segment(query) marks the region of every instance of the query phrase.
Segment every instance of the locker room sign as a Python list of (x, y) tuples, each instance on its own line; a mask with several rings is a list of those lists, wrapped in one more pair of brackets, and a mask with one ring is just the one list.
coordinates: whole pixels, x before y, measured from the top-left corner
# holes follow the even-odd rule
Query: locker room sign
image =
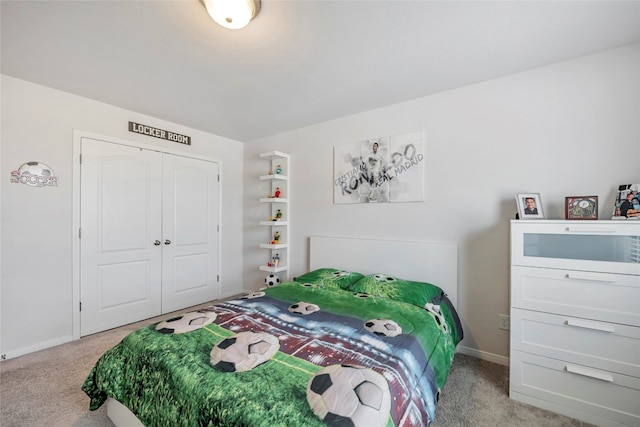
[(129, 131), (131, 132), (145, 135), (175, 142), (187, 145), (191, 145), (191, 137), (186, 135), (177, 134), (177, 133), (134, 122), (129, 121)]

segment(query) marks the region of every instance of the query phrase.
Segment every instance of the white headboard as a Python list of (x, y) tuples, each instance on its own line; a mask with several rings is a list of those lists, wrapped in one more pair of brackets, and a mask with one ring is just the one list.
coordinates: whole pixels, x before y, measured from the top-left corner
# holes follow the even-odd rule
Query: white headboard
[(391, 275), (402, 279), (432, 283), (438, 286), (444, 290), (455, 307), (457, 307), (457, 245), (448, 243), (438, 243), (343, 237), (310, 236), (310, 270), (321, 268), (334, 268), (357, 272), (367, 275), (379, 273)]

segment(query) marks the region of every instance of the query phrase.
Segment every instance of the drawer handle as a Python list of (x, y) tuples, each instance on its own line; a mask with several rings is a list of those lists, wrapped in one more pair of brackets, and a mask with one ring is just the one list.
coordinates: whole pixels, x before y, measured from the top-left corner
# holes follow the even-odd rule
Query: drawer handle
[(612, 279), (608, 279), (600, 276), (580, 275), (576, 274), (571, 274), (567, 273), (565, 277), (568, 279), (573, 280), (579, 280), (596, 282), (609, 283), (616, 283), (616, 281)]
[(614, 381), (613, 377), (609, 374), (603, 372), (590, 369), (583, 367), (571, 365), (566, 365), (565, 368), (566, 371), (572, 373), (604, 381), (610, 382)]
[(566, 325), (594, 330), (610, 333), (615, 333), (615, 329), (612, 325), (593, 322), (590, 322), (573, 319), (567, 319), (565, 322)]
[(611, 234), (616, 232), (616, 230), (615, 229), (605, 228), (588, 228), (572, 227), (568, 227), (567, 226), (566, 231), (570, 233), (575, 233), (598, 234)]

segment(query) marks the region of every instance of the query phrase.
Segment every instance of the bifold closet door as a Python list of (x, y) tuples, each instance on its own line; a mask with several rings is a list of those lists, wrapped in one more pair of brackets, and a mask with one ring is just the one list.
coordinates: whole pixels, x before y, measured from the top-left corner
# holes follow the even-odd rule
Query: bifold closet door
[(80, 273), (81, 336), (101, 331), (161, 314), (162, 212), (162, 153), (155, 152), (91, 139), (82, 138), (81, 186)]
[(214, 162), (163, 153), (87, 138), (82, 138), (80, 240), (80, 334), (83, 336), (213, 300), (220, 297), (219, 272), (219, 164)]
[(166, 313), (220, 298), (218, 259), (219, 192), (219, 167), (217, 163), (174, 155), (164, 154), (163, 161), (163, 199), (162, 254), (162, 312)]

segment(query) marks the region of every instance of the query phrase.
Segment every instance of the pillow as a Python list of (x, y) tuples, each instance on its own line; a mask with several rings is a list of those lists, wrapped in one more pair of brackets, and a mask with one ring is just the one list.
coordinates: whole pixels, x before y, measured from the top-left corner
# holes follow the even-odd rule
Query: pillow
[(348, 290), (355, 292), (366, 293), (373, 296), (384, 297), (398, 301), (409, 303), (419, 307), (424, 308), (427, 303), (439, 304), (444, 292), (440, 287), (429, 283), (410, 281), (383, 274), (376, 274), (374, 275), (368, 275), (350, 286)]
[(364, 275), (360, 273), (331, 268), (320, 268), (294, 278), (294, 281), (301, 283), (310, 283), (325, 286), (323, 287), (332, 288), (347, 289), (352, 284), (365, 277)]

